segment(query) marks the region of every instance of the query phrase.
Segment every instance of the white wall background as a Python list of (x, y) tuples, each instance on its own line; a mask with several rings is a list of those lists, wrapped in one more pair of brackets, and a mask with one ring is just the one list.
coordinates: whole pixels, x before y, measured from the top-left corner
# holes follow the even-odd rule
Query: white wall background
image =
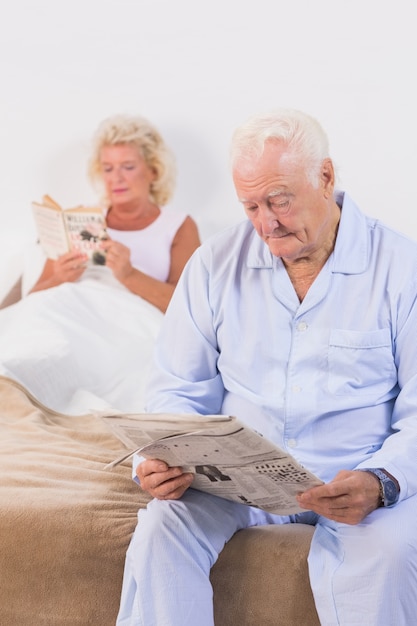
[(94, 202), (96, 197), (85, 175), (90, 136), (103, 117), (121, 112), (143, 114), (155, 123), (176, 154), (179, 176), (174, 204), (190, 212), (198, 222), (203, 237), (244, 216), (235, 198), (228, 168), (228, 148), (233, 129), (253, 113), (284, 105), (302, 109), (317, 117), (328, 132), (333, 157), (339, 169), (340, 183), (366, 212), (417, 238), (414, 191), (417, 137), (417, 98), (416, 79), (417, 45), (413, 0), (253, 0), (38, 0), (15, 0), (0, 7), (0, 183), (1, 187), (0, 264), (4, 274), (7, 254), (23, 237), (34, 238), (30, 201), (48, 193), (65, 206)]

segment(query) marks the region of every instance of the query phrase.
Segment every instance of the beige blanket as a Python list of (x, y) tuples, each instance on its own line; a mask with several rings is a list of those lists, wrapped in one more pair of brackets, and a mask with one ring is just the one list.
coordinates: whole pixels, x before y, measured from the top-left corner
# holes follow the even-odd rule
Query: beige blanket
[(55, 413), (38, 404), (19, 384), (0, 376), (0, 626), (114, 626), (121, 586), (125, 553), (137, 519), (137, 509), (146, 504), (147, 499), (131, 478), (131, 465), (129, 461), (108, 472), (103, 466), (124, 451), (122, 444), (107, 431), (98, 418), (91, 415), (71, 416)]
[[(126, 549), (136, 524), (138, 508), (145, 506), (148, 500), (131, 478), (131, 464), (128, 460), (111, 471), (104, 470), (104, 465), (125, 451), (96, 416), (70, 416), (52, 412), (37, 402), (17, 383), (0, 375), (0, 626), (114, 626), (118, 609)], [(319, 626), (308, 579), (306, 559), (313, 529), (308, 526), (291, 524), (247, 529), (239, 532), (226, 546), (212, 572), (216, 626)]]

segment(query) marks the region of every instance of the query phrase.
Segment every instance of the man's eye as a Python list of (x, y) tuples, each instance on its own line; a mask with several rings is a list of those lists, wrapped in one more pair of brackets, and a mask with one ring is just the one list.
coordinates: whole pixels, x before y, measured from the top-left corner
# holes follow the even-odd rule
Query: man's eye
[(271, 207), (274, 208), (281, 210), (285, 209), (289, 207), (289, 202), (287, 199), (286, 201), (282, 201), (278, 202), (279, 201), (273, 202), (271, 202)]

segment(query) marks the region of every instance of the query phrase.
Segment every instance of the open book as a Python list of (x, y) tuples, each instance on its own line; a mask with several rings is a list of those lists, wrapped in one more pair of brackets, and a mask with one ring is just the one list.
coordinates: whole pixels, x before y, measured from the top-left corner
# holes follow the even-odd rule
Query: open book
[(260, 508), (272, 513), (285, 515), (303, 511), (294, 496), (311, 487), (322, 484), (321, 480), (308, 471), (289, 454), (255, 431), (245, 425), (235, 417), (223, 415), (137, 414), (110, 414), (100, 413), (100, 417), (111, 430), (131, 451), (105, 467), (112, 468), (136, 453), (147, 459), (161, 459), (171, 466), (180, 466), (194, 474), (192, 487), (230, 500)]
[(107, 238), (105, 218), (101, 208), (80, 206), (65, 210), (48, 195), (44, 195), (41, 203), (32, 202), (32, 208), (39, 240), (41, 247), (48, 258), (55, 259), (69, 251), (75, 249), (88, 256), (93, 263), (101, 265), (105, 264), (105, 252), (100, 247), (100, 242)]

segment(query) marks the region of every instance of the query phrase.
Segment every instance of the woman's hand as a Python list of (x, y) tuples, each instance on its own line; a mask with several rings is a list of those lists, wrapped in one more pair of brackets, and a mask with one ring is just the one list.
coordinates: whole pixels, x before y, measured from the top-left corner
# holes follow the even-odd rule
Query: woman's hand
[(61, 256), (56, 260), (52, 262), (52, 278), (57, 285), (65, 282), (73, 282), (81, 277), (86, 267), (86, 263), (88, 259), (87, 255), (81, 253), (76, 251), (71, 251)]
[(141, 488), (155, 498), (160, 500), (179, 499), (190, 486), (193, 479), (193, 474), (188, 472), (184, 472), (181, 467), (169, 467), (164, 461), (156, 460), (145, 460), (137, 466), (136, 473), (140, 482)]
[(130, 260), (130, 249), (126, 246), (118, 242), (109, 239), (102, 242), (101, 246), (106, 252), (106, 266), (110, 268), (117, 279), (122, 282), (132, 274), (134, 270)]
[(79, 279), (85, 270), (88, 257), (86, 255), (76, 251), (71, 251), (61, 256), (57, 260), (47, 259), (45, 263), (44, 267), (40, 276), (30, 291), (30, 293), (58, 286), (66, 282), (73, 282)]

